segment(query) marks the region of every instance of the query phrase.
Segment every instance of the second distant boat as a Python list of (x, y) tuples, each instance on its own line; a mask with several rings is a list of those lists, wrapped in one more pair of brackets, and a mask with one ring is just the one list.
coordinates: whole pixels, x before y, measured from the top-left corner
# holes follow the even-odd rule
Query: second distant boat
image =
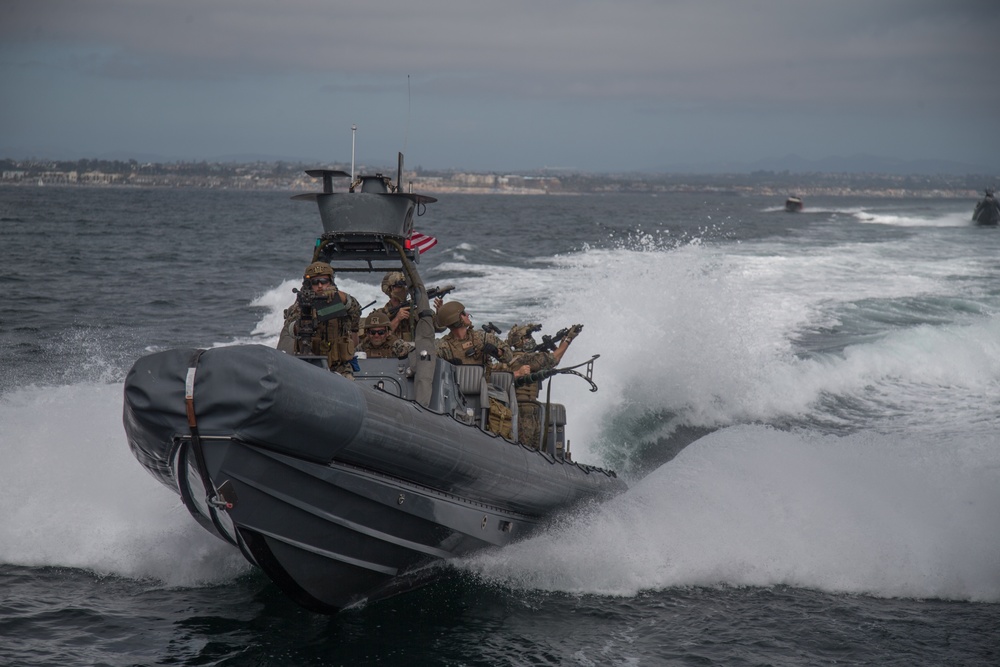
[(785, 212), (801, 212), (803, 209), (803, 203), (801, 198), (795, 196), (791, 196), (786, 199), (785, 206)]
[(976, 224), (980, 226), (998, 226), (1000, 223), (1000, 203), (995, 198), (993, 188), (986, 188), (984, 199), (978, 202), (973, 214), (973, 219)]

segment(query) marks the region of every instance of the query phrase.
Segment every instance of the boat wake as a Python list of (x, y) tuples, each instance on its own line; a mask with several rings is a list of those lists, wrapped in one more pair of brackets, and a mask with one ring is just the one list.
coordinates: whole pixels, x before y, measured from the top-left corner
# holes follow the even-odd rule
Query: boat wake
[(195, 524), (177, 496), (147, 474), (137, 474), (137, 465), (128, 447), (122, 427), (122, 384), (84, 382), (56, 387), (25, 387), (0, 395), (0, 455), (5, 463), (0, 468), (0, 503), (5, 509), (0, 526), (0, 562), (33, 567), (74, 567), (105, 575), (157, 580), (168, 586), (205, 585), (227, 580), (250, 569), (240, 554)]
[[(719, 430), (688, 447), (674, 459), (610, 502), (555, 519), (546, 531), (526, 541), (460, 561), (460, 567), (488, 582), (516, 589), (632, 597), (649, 590), (689, 586), (789, 586), (885, 597), (931, 598), (1000, 602), (1000, 536), (994, 528), (1000, 505), (1000, 463), (986, 438), (948, 444), (926, 443), (921, 456), (912, 456), (913, 445), (893, 436), (865, 433), (838, 438), (806, 432), (784, 432), (761, 426), (737, 426)], [(979, 454), (962, 459), (954, 450)]]
[[(614, 297), (614, 316), (588, 323), (586, 333), (613, 344), (602, 347), (601, 395), (575, 395), (567, 404), (583, 405), (588, 432), (574, 434), (612, 465), (639, 478), (621, 498), (553, 521), (546, 532), (517, 545), (465, 559), (460, 566), (486, 581), (517, 589), (620, 596), (681, 586), (792, 586), (879, 596), (1000, 602), (1000, 536), (994, 526), (1000, 507), (1000, 453), (995, 446), (996, 397), (1000, 382), (1000, 320), (990, 294), (963, 280), (961, 298), (954, 295), (954, 276), (911, 255), (890, 256), (882, 248), (849, 246), (798, 257), (762, 252), (723, 255), (706, 246), (679, 247), (652, 260), (647, 253), (625, 250), (593, 251), (562, 261), (563, 279), (573, 284), (587, 275)], [(561, 316), (582, 309), (594, 295), (565, 295), (551, 308)], [(850, 271), (831, 283), (827, 264)], [(873, 282), (883, 300), (872, 301)]]
[[(835, 220), (843, 216), (847, 217), (862, 223), (906, 227), (967, 227), (973, 225), (969, 213), (965, 211), (958, 211), (946, 213), (934, 212), (920, 213), (916, 212), (908, 213), (900, 213), (897, 209), (892, 212), (862, 207), (817, 207), (811, 206), (801, 211), (803, 215), (809, 215), (811, 220), (816, 220), (820, 216), (827, 216)], [(767, 213), (787, 213), (783, 205), (761, 209)]]
[[(1000, 457), (990, 434), (956, 435), (946, 442), (869, 431), (838, 437), (802, 430), (782, 431), (760, 426), (729, 426), (702, 437), (617, 499), (555, 518), (548, 529), (532, 539), (461, 561), (459, 567), (488, 581), (516, 589), (621, 596), (679, 586), (794, 586), (881, 596), (1000, 601), (1000, 537), (994, 527), (1000, 509)], [(121, 429), (121, 385), (86, 383), (52, 388), (27, 387), (0, 396), (0, 420), (6, 425), (0, 443), (5, 464), (0, 470), (0, 498), (8, 511), (0, 527), (0, 561), (14, 565), (72, 567), (107, 575), (156, 580), (168, 586), (203, 586), (232, 580), (250, 569), (238, 552), (195, 525), (175, 495), (147, 475), (137, 475)]]
[(875, 224), (905, 227), (970, 227), (972, 223), (967, 212), (959, 212), (926, 216), (911, 214), (882, 213), (864, 210), (852, 212), (857, 221), (868, 224)]
[[(855, 246), (822, 250), (831, 256), (723, 255), (708, 246), (691, 245), (650, 256), (649, 250), (596, 250), (557, 260), (556, 280), (573, 285), (590, 281), (613, 299), (613, 316), (588, 319), (585, 334), (600, 342), (600, 394), (593, 395), (567, 383), (559, 389), (574, 395), (567, 402), (583, 414), (574, 423), (573, 438), (592, 445), (587, 452), (638, 478), (653, 469), (621, 498), (554, 521), (545, 533), (500, 552), (485, 553), (462, 562), (462, 568), (492, 582), (518, 589), (624, 596), (677, 586), (712, 585), (754, 586), (789, 585), (841, 593), (995, 601), (1000, 599), (1000, 567), (993, 556), (1000, 547), (994, 519), (1000, 507), (1000, 454), (995, 447), (995, 395), (1000, 382), (1000, 319), (966, 281), (961, 303), (948, 296), (951, 277), (908, 257), (867, 257)], [(541, 308), (550, 317), (569, 317), (592, 307), (593, 293), (564, 293)], [(871, 301), (874, 282), (880, 296), (912, 309), (903, 315)], [(831, 270), (815, 266), (847, 266), (849, 272), (830, 285)], [(813, 332), (812, 351), (803, 348), (804, 332)], [(891, 314), (898, 325), (885, 326)]]

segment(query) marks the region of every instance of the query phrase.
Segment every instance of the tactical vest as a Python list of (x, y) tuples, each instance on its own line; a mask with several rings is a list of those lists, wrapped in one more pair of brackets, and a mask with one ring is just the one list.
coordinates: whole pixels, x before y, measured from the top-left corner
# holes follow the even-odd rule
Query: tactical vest
[(484, 362), (486, 356), (483, 351), (484, 338), (482, 333), (470, 328), (465, 338), (460, 340), (450, 333), (439, 339), (438, 344), (439, 356), (448, 360), (454, 360), (463, 365), (484, 365), (484, 375), (488, 381), (491, 374), (491, 364)]
[(464, 339), (456, 339), (452, 333), (447, 334), (439, 340), (439, 347), (446, 348), (442, 357), (459, 361), (462, 365), (481, 365), (483, 361), (483, 343), (482, 334), (470, 328), (467, 335)]
[(540, 391), (541, 383), (540, 381), (516, 387), (515, 392), (517, 402), (532, 402), (536, 401)]
[[(527, 364), (532, 372), (537, 372), (541, 370), (555, 366), (555, 359), (549, 352), (526, 352), (515, 356), (509, 367), (514, 369)], [(540, 381), (516, 387), (515, 392), (517, 402), (529, 402), (537, 400), (541, 386), (541, 381)]]
[(413, 331), (412, 313), (411, 317), (401, 321), (395, 333), (397, 337), (406, 342), (412, 342), (414, 338)]
[[(409, 342), (413, 342), (413, 322), (415, 307), (412, 303), (410, 306), (411, 312), (410, 318), (405, 319), (400, 322), (394, 333), (396, 337), (404, 341)], [(387, 314), (393, 306), (391, 301), (387, 301), (382, 308)]]
[(344, 333), (340, 320), (332, 320), (316, 325), (316, 330), (311, 340), (311, 354), (326, 355), (331, 368), (335, 368), (342, 363), (350, 361), (355, 356), (355, 346), (350, 336)]
[(469, 328), (466, 338), (460, 340), (454, 337), (452, 332), (437, 341), (438, 355), (446, 360), (455, 360), (464, 365), (484, 365), (484, 377), (489, 381), (493, 364), (493, 358), (485, 352), (484, 345), (488, 343), (496, 348), (502, 363), (509, 363), (511, 357), (509, 348), (506, 343), (491, 333), (486, 333)]
[(338, 291), (333, 299), (317, 302), (314, 306), (314, 333), (310, 341), (310, 349), (304, 353), (326, 356), (332, 370), (342, 364), (351, 360), (355, 354), (355, 348), (348, 323), (349, 311), (345, 295)]

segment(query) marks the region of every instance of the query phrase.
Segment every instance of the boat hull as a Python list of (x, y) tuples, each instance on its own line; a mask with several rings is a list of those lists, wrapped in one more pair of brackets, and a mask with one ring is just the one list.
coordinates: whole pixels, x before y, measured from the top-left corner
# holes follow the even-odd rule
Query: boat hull
[(974, 210), (973, 221), (980, 226), (998, 226), (1000, 223), (1000, 203), (993, 198), (989, 197), (979, 202)]
[[(190, 511), (206, 529), (235, 545), (293, 599), (309, 609), (327, 613), (410, 589), (438, 575), (442, 561), (489, 547), (501, 547), (532, 532), (552, 513), (584, 501), (609, 497), (625, 488), (613, 473), (561, 460), (508, 441), (369, 384), (354, 382), (272, 349), (259, 346), (236, 346), (205, 351), (173, 350), (139, 359), (126, 380), (124, 421), (129, 442), (138, 460), (157, 478), (181, 495)], [(188, 389), (193, 407), (193, 429), (185, 405), (187, 370), (198, 367)]]
[(501, 547), (539, 526), (539, 519), (467, 500), (402, 480), (344, 464), (319, 465), (229, 439), (206, 441), (206, 461), (214, 479), (223, 487), (228, 509), (216, 509), (204, 501), (200, 474), (193, 464), (190, 438), (178, 445), (176, 465), (187, 505), (194, 506), (208, 529), (239, 547), (249, 561), (262, 569), (291, 599), (311, 610), (328, 613), (369, 600), (377, 599), (410, 589), (431, 580), (441, 572), (439, 562), (491, 546)]
[(803, 209), (803, 203), (801, 199), (796, 197), (790, 197), (786, 200), (784, 208), (786, 212), (801, 212)]

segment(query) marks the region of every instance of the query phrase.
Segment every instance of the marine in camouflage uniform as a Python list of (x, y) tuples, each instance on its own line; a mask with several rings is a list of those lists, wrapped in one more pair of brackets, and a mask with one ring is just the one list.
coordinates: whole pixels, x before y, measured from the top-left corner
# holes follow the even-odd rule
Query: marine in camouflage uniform
[(395, 312), (391, 317), (389, 328), (390, 332), (402, 341), (413, 342), (413, 323), (410, 317), (410, 307), (401, 307), (407, 298), (407, 284), (403, 273), (398, 271), (392, 271), (385, 274), (381, 284), (381, 290), (390, 298), (381, 309), (388, 314), (395, 308)]
[(509, 364), (512, 359), (511, 351), (506, 342), (494, 334), (475, 330), (471, 324), (471, 319), (461, 302), (454, 301), (444, 304), (438, 312), (438, 322), (449, 329), (449, 333), (437, 340), (437, 356), (450, 362), (465, 365), (483, 365), (486, 379), (490, 379), (493, 358), (504, 364)]
[[(411, 348), (411, 345), (399, 339), (388, 330), (390, 318), (383, 310), (376, 310), (369, 315), (365, 321), (363, 333), (359, 350), (365, 353), (366, 357), (370, 359), (379, 358), (404, 358)], [(372, 332), (382, 332), (381, 334)]]
[[(512, 362), (507, 366), (515, 372), (515, 377), (554, 368), (560, 361), (572, 341), (582, 329), (582, 325), (575, 325), (569, 329), (553, 353), (546, 350), (535, 351), (536, 343), (531, 334), (540, 328), (537, 324), (529, 323), (522, 325), (514, 325), (508, 333), (507, 343), (514, 350)], [(541, 419), (542, 407), (538, 400), (542, 380), (515, 387), (515, 391), (518, 408), (518, 442), (537, 449), (541, 445), (542, 426)], [(528, 371), (523, 370), (524, 365), (528, 367)]]
[[(333, 280), (334, 274), (332, 267), (325, 262), (314, 262), (307, 267), (303, 279), (303, 287), (296, 302), (284, 311), (285, 318), (277, 348), (290, 354), (326, 356), (331, 370), (347, 377), (353, 377), (352, 361), (358, 341), (361, 307), (354, 297), (337, 289)], [(301, 341), (297, 333), (303, 324), (303, 300), (311, 305), (313, 333), (309, 341)]]
[[(396, 337), (409, 344), (413, 342), (415, 321), (412, 316), (412, 305), (404, 306), (408, 296), (406, 279), (401, 271), (392, 271), (385, 274), (381, 284), (382, 291), (390, 298), (380, 309), (388, 314), (392, 312), (389, 329)], [(433, 306), (436, 312), (441, 308), (444, 302), (442, 296), (436, 296), (433, 301)], [(436, 333), (440, 333), (446, 329), (439, 325), (435, 316), (434, 324)]]

